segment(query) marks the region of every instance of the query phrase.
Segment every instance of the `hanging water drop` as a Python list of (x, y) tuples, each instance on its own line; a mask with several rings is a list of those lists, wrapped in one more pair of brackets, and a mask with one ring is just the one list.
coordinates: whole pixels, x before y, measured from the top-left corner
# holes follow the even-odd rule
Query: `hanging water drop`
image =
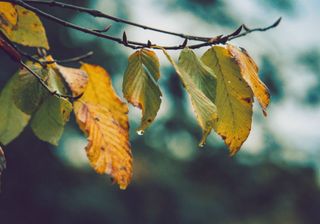
[(141, 136), (144, 134), (144, 130), (137, 130), (137, 134)]

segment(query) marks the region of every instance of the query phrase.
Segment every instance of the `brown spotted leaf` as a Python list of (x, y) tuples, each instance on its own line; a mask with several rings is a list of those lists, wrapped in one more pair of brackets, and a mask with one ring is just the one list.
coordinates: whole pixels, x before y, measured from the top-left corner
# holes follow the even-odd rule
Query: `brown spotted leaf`
[[(37, 15), (33, 12), (17, 5), (16, 4), (15, 9), (17, 13), (17, 21), (14, 25), (15, 17), (13, 12), (9, 13), (12, 14), (10, 21), (5, 27), (1, 21), (5, 21), (0, 19), (0, 30), (2, 30), (10, 40), (19, 44), (32, 47), (42, 47), (49, 50), (48, 40), (47, 39), (45, 30), (42, 23)], [(0, 18), (5, 18), (3, 17), (0, 16)]]
[(263, 82), (259, 79), (258, 72), (258, 68), (256, 64), (253, 60), (249, 55), (245, 49), (241, 48), (240, 49), (232, 45), (227, 45), (227, 47), (230, 52), (232, 56), (236, 61), (240, 68), (243, 79), (246, 81), (251, 88), (255, 96), (258, 100), (262, 108), (264, 115), (267, 115), (266, 110), (270, 102), (270, 95), (268, 89)]
[(18, 17), (18, 13), (17, 13), (16, 9), (13, 4), (5, 2), (0, 2), (0, 29), (4, 31), (6, 34), (11, 33), (14, 26), (16, 25)]
[(129, 127), (128, 122), (128, 106), (120, 100), (112, 87), (111, 79), (107, 72), (101, 67), (84, 63), (81, 68), (89, 75), (89, 82), (81, 98), (74, 103), (74, 109), (77, 122), (81, 130), (87, 135), (89, 143), (86, 148), (87, 154), (91, 165), (98, 173), (111, 175), (119, 185), (121, 189), (125, 189), (131, 180), (132, 174), (132, 158), (128, 131)]
[(249, 86), (243, 77), (242, 71), (239, 65), (230, 51), (230, 48), (226, 46), (214, 46), (207, 51), (202, 57), (201, 60), (214, 71), (217, 78), (217, 86), (215, 102), (218, 112), (218, 119), (215, 121), (214, 126), (215, 131), (223, 138), (227, 146), (229, 147), (231, 154), (235, 154), (239, 149), (250, 133), (252, 120), (252, 110), (253, 94)]

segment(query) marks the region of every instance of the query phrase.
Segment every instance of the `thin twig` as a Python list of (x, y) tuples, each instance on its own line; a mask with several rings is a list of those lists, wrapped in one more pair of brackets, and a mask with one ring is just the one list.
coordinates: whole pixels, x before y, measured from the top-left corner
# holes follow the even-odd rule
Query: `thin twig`
[(19, 64), (23, 67), (35, 77), (39, 82), (49, 93), (58, 97), (66, 98), (72, 100), (79, 98), (80, 97), (74, 97), (70, 95), (62, 94), (61, 94), (56, 91), (52, 91), (49, 86), (45, 83), (43, 79), (29, 67), (22, 61), (19, 61)]
[(125, 24), (137, 27), (144, 29), (166, 34), (180, 37), (184, 39), (200, 41), (206, 42), (211, 38), (182, 34), (184, 33), (178, 33), (170, 31), (160, 29), (148, 26), (123, 19), (112, 16), (102, 12), (98, 10), (95, 10), (88, 8), (78, 6), (61, 2), (51, 0), (51, 1), (26, 0), (25, 0), (24, 2), (32, 4), (45, 5), (47, 5), (51, 7), (56, 7), (65, 8), (73, 10), (80, 12), (86, 13), (92, 16), (101, 18), (105, 18), (116, 22)]
[(67, 63), (78, 62), (87, 58), (93, 55), (94, 53), (95, 52), (91, 51), (87, 53), (86, 54), (71, 58), (62, 60), (58, 60), (46, 61), (42, 61), (46, 64), (50, 64), (57, 63), (62, 64)]
[(67, 98), (72, 100), (77, 98), (79, 97), (74, 97), (69, 95), (65, 95), (61, 94), (56, 91), (52, 91), (42, 78), (29, 67), (22, 61), (22, 55), (16, 49), (11, 41), (7, 41), (0, 36), (0, 49), (4, 50), (5, 53), (15, 62), (19, 64), (32, 74), (40, 83), (50, 94), (55, 95), (59, 97)]
[(246, 25), (242, 25), (243, 27), (246, 31), (246, 32), (236, 35), (228, 39), (230, 40), (245, 36), (253, 32), (263, 32), (276, 27), (279, 25), (282, 19), (282, 17), (279, 17), (272, 25), (262, 28), (257, 28), (249, 29)]
[(108, 35), (91, 30), (87, 28), (76, 25), (54, 16), (43, 11), (28, 4), (21, 0), (7, 0), (7, 2), (10, 2), (21, 6), (34, 12), (38, 15), (48, 19), (64, 26), (72, 28), (76, 30), (82, 31), (82, 32), (94, 35), (103, 38), (108, 39), (114, 41), (131, 48), (136, 49), (138, 45), (139, 46), (143, 46), (146, 44), (132, 41), (128, 41), (127, 45), (123, 42), (121, 38), (119, 38)]

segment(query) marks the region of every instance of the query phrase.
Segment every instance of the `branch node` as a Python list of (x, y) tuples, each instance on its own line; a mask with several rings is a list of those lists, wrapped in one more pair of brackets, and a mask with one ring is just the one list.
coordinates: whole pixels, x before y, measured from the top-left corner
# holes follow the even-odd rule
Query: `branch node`
[(127, 37), (125, 30), (123, 33), (122, 40), (123, 44), (126, 46), (128, 46), (129, 45)]
[(182, 44), (181, 47), (184, 48), (186, 47), (188, 43), (188, 39), (186, 38)]
[(105, 32), (109, 31), (112, 26), (113, 25), (109, 25), (107, 26), (103, 29), (102, 30), (96, 29), (93, 30), (93, 31), (101, 33), (105, 33)]

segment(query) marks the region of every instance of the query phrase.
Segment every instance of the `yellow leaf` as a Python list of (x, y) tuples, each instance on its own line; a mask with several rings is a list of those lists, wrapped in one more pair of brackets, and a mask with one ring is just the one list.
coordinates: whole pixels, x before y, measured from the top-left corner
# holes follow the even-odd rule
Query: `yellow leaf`
[(162, 94), (158, 85), (157, 82), (160, 76), (159, 66), (159, 62), (158, 58), (154, 52), (146, 49), (141, 50), (137, 51), (130, 56), (128, 60), (128, 66), (124, 75), (123, 82), (123, 93), (125, 98), (133, 105), (142, 109), (142, 114), (143, 114), (140, 127), (138, 128), (138, 132), (143, 132), (151, 123), (155, 118), (158, 111), (160, 107)]
[(17, 12), (14, 6), (10, 3), (4, 2), (0, 2), (0, 29), (4, 29), (2, 30), (6, 33), (8, 33), (12, 32), (12, 27), (16, 25), (18, 16), (17, 17)]
[(230, 52), (237, 62), (240, 68), (243, 79), (248, 83), (252, 90), (255, 96), (258, 100), (262, 108), (263, 112), (265, 116), (267, 115), (266, 110), (266, 109), (270, 102), (270, 95), (268, 89), (263, 82), (259, 79), (258, 74), (258, 68), (256, 64), (253, 60), (248, 54), (246, 50), (242, 48), (240, 49), (236, 47), (231, 45), (227, 45), (227, 47)]
[(252, 111), (253, 93), (243, 77), (241, 68), (230, 52), (230, 48), (223, 46), (214, 46), (207, 51), (202, 57), (201, 60), (214, 71), (217, 78), (217, 86), (215, 103), (218, 111), (218, 118), (214, 125), (215, 131), (222, 137), (229, 148), (232, 155), (237, 152), (250, 133), (252, 120)]
[(88, 81), (88, 76), (86, 72), (84, 70), (80, 69), (71, 68), (58, 65), (57, 64), (57, 68), (59, 72), (66, 82), (72, 92), (73, 96), (79, 96), (84, 92), (86, 87), (87, 87)]
[[(41, 47), (49, 49), (49, 47), (47, 39), (45, 30), (38, 16), (33, 12), (22, 7), (16, 5), (15, 8), (17, 12), (17, 17), (18, 19), (16, 25), (8, 24), (9, 27), (5, 29), (1, 26), (0, 27), (1, 30), (5, 31), (6, 36), (12, 41), (22, 45), (33, 47)], [(8, 33), (8, 29), (10, 29), (9, 31)]]
[(106, 71), (101, 67), (84, 63), (81, 68), (89, 75), (89, 81), (86, 89), (81, 98), (74, 103), (74, 109), (78, 125), (82, 131), (86, 133), (89, 142), (86, 148), (87, 154), (91, 165), (97, 172), (101, 174), (105, 173), (111, 175), (119, 185), (121, 189), (125, 189), (131, 180), (132, 174), (132, 158), (129, 140), (128, 126), (128, 108), (126, 104), (121, 101), (113, 90), (111, 80)]

